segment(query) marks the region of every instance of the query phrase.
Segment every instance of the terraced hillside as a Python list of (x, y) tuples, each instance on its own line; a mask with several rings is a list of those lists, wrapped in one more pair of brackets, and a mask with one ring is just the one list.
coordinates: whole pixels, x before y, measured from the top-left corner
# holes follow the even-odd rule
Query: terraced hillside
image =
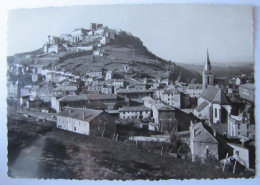
[[(8, 57), (8, 63), (22, 63), (23, 65), (38, 64), (42, 65), (46, 68), (49, 69), (53, 68), (59, 71), (68, 72), (77, 75), (84, 76), (87, 69), (94, 67), (100, 67), (104, 70), (112, 70), (118, 72), (123, 71), (125, 66), (129, 66), (132, 70), (131, 74), (133, 75), (144, 76), (154, 78), (160, 77), (161, 78), (167, 78), (168, 73), (172, 82), (177, 80), (185, 82), (191, 81), (192, 79), (199, 82), (201, 81), (201, 75), (197, 72), (191, 69), (187, 70), (173, 63), (173, 62), (164, 60), (148, 51), (139, 38), (135, 37), (129, 33), (123, 32), (119, 32), (111, 43), (101, 48), (102, 56), (97, 56), (92, 53), (94, 52), (66, 52), (54, 54), (43, 55), (43, 50), (42, 48), (35, 51), (18, 54), (12, 57)], [(26, 58), (27, 54), (34, 55), (32, 58)], [(38, 54), (37, 58), (34, 54)]]

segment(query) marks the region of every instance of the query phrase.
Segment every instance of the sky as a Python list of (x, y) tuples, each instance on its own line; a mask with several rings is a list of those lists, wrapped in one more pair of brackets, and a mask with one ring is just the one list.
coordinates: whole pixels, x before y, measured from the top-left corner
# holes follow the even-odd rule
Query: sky
[(47, 35), (54, 35), (58, 36), (64, 33), (70, 33), (75, 28), (80, 27), (89, 28), (90, 22), (95, 22), (102, 23), (112, 29), (120, 29), (131, 33), (135, 36), (139, 37), (147, 48), (159, 57), (176, 62), (189, 63), (201, 63), (205, 61), (207, 47), (212, 62), (253, 62), (253, 41), (254, 37), (253, 30), (253, 8), (250, 6), (228, 5), (188, 5), (180, 4), (178, 5), (114, 5), (92, 6), (55, 7), (45, 8), (23, 9), (10, 10), (8, 14), (7, 49), (7, 55), (34, 50), (40, 48), (47, 40)]

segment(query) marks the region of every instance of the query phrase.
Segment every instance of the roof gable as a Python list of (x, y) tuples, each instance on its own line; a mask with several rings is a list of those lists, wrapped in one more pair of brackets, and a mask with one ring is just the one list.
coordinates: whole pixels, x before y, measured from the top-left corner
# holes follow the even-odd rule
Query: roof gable
[(220, 89), (216, 87), (212, 86), (209, 85), (207, 89), (202, 93), (201, 97), (206, 100), (210, 102), (212, 102), (216, 95)]
[(194, 130), (194, 137), (193, 141), (195, 142), (210, 143), (216, 144), (218, 143), (217, 139), (213, 136), (211, 134), (204, 126), (201, 122), (196, 124), (195, 124), (193, 128)]
[(228, 105), (230, 104), (230, 100), (229, 99), (221, 89), (217, 87), (213, 86), (207, 86), (209, 87), (205, 90), (201, 96), (201, 98), (202, 98), (208, 101), (208, 102), (215, 103), (222, 105)]
[(77, 108), (68, 108), (58, 114), (58, 116), (68, 117), (71, 118), (75, 119), (89, 122), (95, 118), (103, 112), (104, 111), (91, 109)]
[(202, 103), (197, 106), (195, 110), (199, 112), (200, 112), (206, 108), (209, 104), (207, 101), (203, 101)]
[(222, 90), (219, 90), (215, 97), (214, 96), (213, 103), (216, 103), (222, 105), (229, 105), (230, 104), (230, 100), (228, 98)]

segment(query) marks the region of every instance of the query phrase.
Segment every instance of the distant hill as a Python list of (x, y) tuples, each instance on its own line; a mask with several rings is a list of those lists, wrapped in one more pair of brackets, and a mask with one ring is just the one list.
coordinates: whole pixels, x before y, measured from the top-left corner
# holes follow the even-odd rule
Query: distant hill
[[(219, 77), (224, 77), (231, 78), (235, 76), (241, 76), (241, 74), (250, 74), (254, 73), (254, 63), (244, 62), (240, 62), (236, 63), (211, 63), (212, 67), (212, 70), (214, 74), (214, 76)], [(204, 64), (190, 64), (182, 63), (178, 63), (176, 64), (190, 71), (195, 71), (200, 74), (202, 73), (204, 68)]]

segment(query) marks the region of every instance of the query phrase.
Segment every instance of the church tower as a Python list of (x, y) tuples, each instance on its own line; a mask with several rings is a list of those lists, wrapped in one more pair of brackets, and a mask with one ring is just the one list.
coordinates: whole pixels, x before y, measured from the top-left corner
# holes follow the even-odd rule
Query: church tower
[(211, 66), (209, 57), (208, 50), (207, 51), (207, 56), (204, 69), (202, 76), (203, 86), (203, 90), (207, 89), (208, 85), (214, 85), (213, 82), (213, 74), (211, 70)]

